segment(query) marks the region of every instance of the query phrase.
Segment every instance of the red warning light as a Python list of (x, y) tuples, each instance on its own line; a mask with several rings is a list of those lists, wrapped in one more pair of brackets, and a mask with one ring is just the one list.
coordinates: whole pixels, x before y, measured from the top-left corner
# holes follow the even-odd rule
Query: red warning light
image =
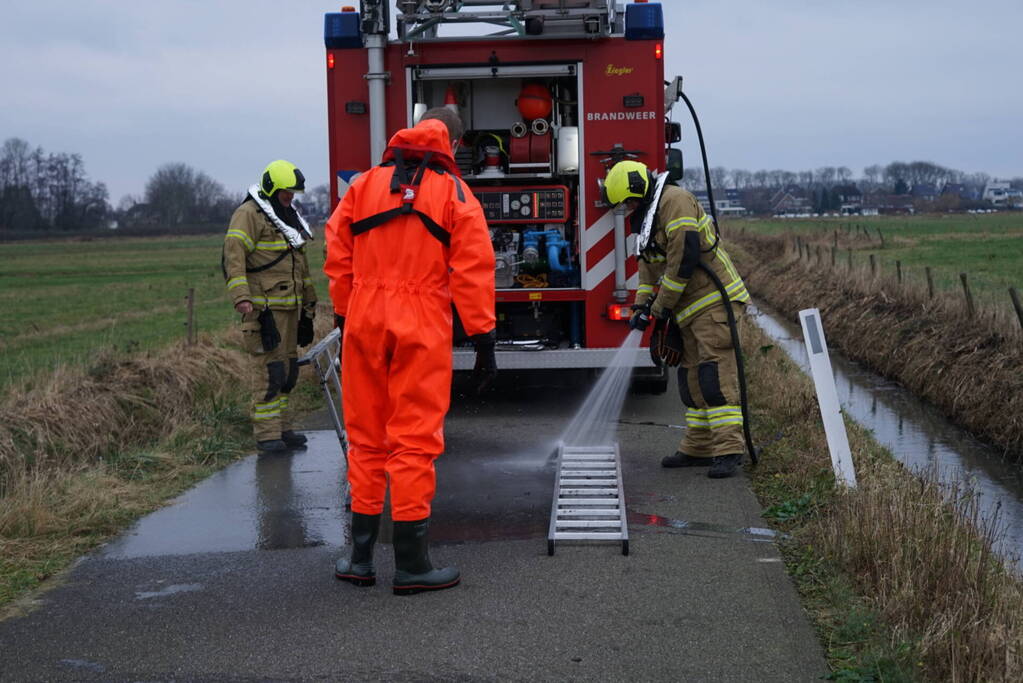
[(335, 58), (333, 53), (328, 53), (327, 58), (327, 65), (328, 69), (333, 69), (335, 65)]
[(654, 53), (657, 60), (663, 59), (663, 43), (656, 43)]
[(609, 320), (626, 321), (630, 319), (632, 315), (631, 307), (627, 305), (609, 304), (607, 310), (607, 316)]

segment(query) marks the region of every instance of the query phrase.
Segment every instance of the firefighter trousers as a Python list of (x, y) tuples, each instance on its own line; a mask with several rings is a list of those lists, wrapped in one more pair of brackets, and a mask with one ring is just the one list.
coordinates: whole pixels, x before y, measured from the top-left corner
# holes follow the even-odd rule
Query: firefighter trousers
[[(708, 457), (744, 453), (743, 422), (738, 383), (738, 373), (726, 309), (721, 305), (715, 305), (699, 313), (681, 330), (683, 342), (683, 359), (678, 371), (678, 381), (682, 402), (686, 409), (686, 431), (679, 446), (681, 452), (694, 457)], [(743, 304), (731, 303), (737, 321), (743, 312)]]
[(245, 315), (242, 322), (243, 344), (249, 356), (249, 372), (252, 407), (251, 414), (254, 436), (257, 441), (280, 440), (282, 431), (291, 430), (291, 412), (289, 408), (289, 395), (297, 382), (299, 371), (297, 360), (297, 331), (299, 308), (288, 310), (271, 310), (281, 340), (276, 348), (268, 352), (263, 351), (260, 336), (258, 318), (259, 310)]

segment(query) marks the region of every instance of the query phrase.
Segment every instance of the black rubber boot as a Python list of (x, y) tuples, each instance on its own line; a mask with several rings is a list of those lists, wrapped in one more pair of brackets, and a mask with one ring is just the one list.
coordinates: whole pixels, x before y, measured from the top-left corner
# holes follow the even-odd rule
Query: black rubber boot
[(283, 440), (276, 439), (274, 440), (265, 440), (257, 442), (257, 448), (260, 453), (280, 453), (288, 450), (286, 445)]
[(282, 432), (281, 439), (288, 447), (295, 448), (305, 447), (307, 441), (307, 437), (292, 430), (287, 430)]
[(393, 588), (394, 595), (408, 595), (424, 591), (437, 590), (453, 587), (460, 582), (460, 574), (457, 568), (449, 567), (434, 569), (429, 557), (427, 535), (429, 518), (417, 521), (394, 521), (393, 539), (396, 569)]
[(708, 473), (708, 478), (726, 478), (734, 475), (744, 455), (740, 454), (731, 454), (714, 457), (711, 467)]
[(335, 567), (335, 577), (340, 580), (347, 581), (357, 586), (366, 587), (375, 585), (375, 570), (372, 557), (373, 553), (373, 548), (377, 539), (381, 515), (367, 515), (353, 512), (351, 525), (353, 546), (350, 558), (343, 558), (338, 560)]
[(676, 451), (673, 455), (662, 457), (661, 465), (666, 468), (689, 467), (699, 467), (711, 465), (713, 458), (704, 457), (704, 458), (691, 456), (680, 451)]

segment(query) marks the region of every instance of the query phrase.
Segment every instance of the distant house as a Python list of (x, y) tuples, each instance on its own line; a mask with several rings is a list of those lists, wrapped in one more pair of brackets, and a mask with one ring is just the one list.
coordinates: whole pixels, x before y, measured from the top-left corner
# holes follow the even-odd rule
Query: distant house
[(833, 191), (837, 196), (840, 204), (839, 208), (842, 215), (852, 215), (861, 213), (863, 206), (863, 194), (856, 186), (851, 185), (836, 186)]
[(771, 210), (774, 215), (798, 215), (811, 213), (810, 199), (806, 196), (805, 192), (802, 188), (793, 185), (779, 190), (773, 195), (770, 201)]
[(1009, 181), (993, 180), (988, 182), (984, 189), (981, 199), (988, 202), (997, 207), (1019, 206), (1023, 204), (1023, 191), (1011, 187)]
[(914, 199), (912, 195), (895, 195), (878, 192), (870, 194), (863, 198), (861, 213), (865, 216), (892, 215), (909, 215), (915, 213)]
[[(724, 190), (719, 190), (715, 197), (716, 212), (718, 216), (745, 216), (750, 212), (743, 206), (742, 199), (739, 190), (735, 189), (726, 189)], [(693, 193), (700, 203), (706, 213), (710, 213), (710, 208), (707, 191), (697, 191)]]
[(931, 202), (935, 200), (939, 194), (936, 185), (929, 183), (919, 183), (913, 185), (910, 194), (914, 199)]

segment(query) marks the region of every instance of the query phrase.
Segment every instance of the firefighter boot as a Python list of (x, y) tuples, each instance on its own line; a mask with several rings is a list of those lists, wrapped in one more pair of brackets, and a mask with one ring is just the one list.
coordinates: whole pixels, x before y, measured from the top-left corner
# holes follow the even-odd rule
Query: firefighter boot
[(269, 440), (257, 441), (257, 450), (261, 453), (282, 453), (287, 451), (287, 446), (281, 439), (273, 439)]
[(338, 560), (335, 567), (335, 577), (340, 580), (347, 581), (357, 586), (366, 587), (375, 585), (375, 571), (372, 558), (374, 545), (377, 539), (381, 514), (368, 515), (352, 512), (351, 532), (353, 548), (349, 558), (343, 558)]
[(300, 448), (305, 446), (307, 442), (307, 437), (292, 430), (286, 430), (281, 433), (281, 439), (289, 448)]
[(709, 466), (714, 458), (706, 457), (701, 458), (689, 455), (680, 451), (676, 451), (673, 455), (662, 457), (661, 466), (667, 468), (691, 467)]
[(460, 574), (457, 568), (449, 567), (434, 569), (429, 557), (427, 535), (429, 518), (416, 521), (394, 521), (393, 539), (396, 569), (393, 588), (394, 595), (409, 595), (423, 591), (438, 590), (453, 587), (460, 582)]
[(726, 478), (734, 475), (743, 457), (741, 453), (737, 454), (731, 454), (714, 457), (711, 467), (708, 473), (708, 478)]

